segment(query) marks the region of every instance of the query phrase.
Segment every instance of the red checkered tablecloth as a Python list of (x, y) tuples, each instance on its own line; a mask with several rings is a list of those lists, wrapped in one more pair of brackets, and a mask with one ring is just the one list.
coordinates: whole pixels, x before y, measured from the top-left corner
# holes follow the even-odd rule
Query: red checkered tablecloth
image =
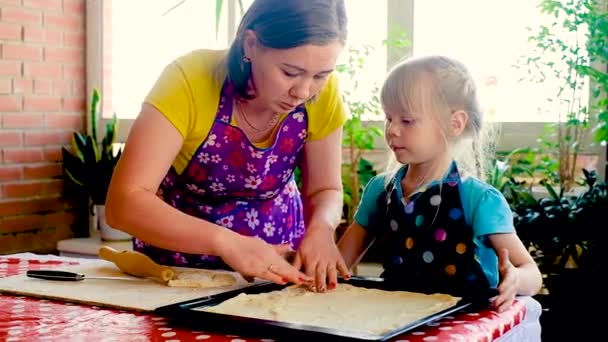
[[(31, 298), (3, 293), (0, 297), (0, 341), (161, 341), (171, 342), (184, 341), (197, 341), (201, 340), (219, 342), (273, 341), (262, 336), (255, 338), (233, 335), (225, 335), (203, 331), (196, 331), (170, 326), (163, 317), (153, 315), (96, 307), (35, 298)], [(503, 335), (524, 320), (526, 306), (519, 300), (507, 311), (500, 314), (492, 310), (470, 313), (458, 313), (421, 327), (416, 330), (393, 339), (393, 341), (491, 341)], [(27, 259), (10, 257), (0, 257), (0, 278), (19, 274), (29, 270), (62, 266), (77, 263), (68, 261)]]

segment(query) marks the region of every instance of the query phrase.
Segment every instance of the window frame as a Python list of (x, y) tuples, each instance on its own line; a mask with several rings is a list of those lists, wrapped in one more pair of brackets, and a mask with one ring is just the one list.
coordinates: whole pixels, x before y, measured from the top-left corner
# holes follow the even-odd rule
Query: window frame
[[(86, 6), (87, 30), (86, 28), (87, 52), (87, 103), (90, 103), (90, 95), (94, 86), (102, 90), (102, 94), (111, 94), (111, 82), (104, 78), (111, 74), (105, 71), (103, 66), (111, 64), (111, 45), (104, 35), (105, 32), (111, 32), (111, 6), (112, 0), (88, 0)], [(409, 35), (412, 46), (404, 48), (388, 47), (387, 56), (387, 70), (404, 56), (411, 56), (414, 42), (412, 36), (414, 29), (413, 9), (417, 0), (386, 0), (388, 10), (387, 27), (402, 27)], [(497, 150), (502, 151), (508, 151), (519, 147), (536, 146), (538, 137), (542, 135), (546, 122), (499, 122), (500, 135), (498, 139)], [(584, 150), (582, 154), (598, 155), (598, 172), (604, 180), (607, 166), (606, 147), (596, 144)], [(227, 0), (228, 19), (223, 25), (227, 25), (228, 41), (234, 36), (236, 29), (238, 5), (235, 0)], [(124, 142), (127, 136), (135, 119), (119, 119), (118, 141)], [(101, 112), (104, 114), (99, 122), (102, 126), (110, 115), (102, 102)], [(382, 138), (381, 138), (376, 145), (380, 151), (387, 150)], [(372, 120), (371, 125), (382, 127), (384, 122)], [(91, 125), (87, 114), (87, 131), (91, 130)], [(399, 13), (407, 13), (408, 15), (399, 15)], [(590, 143), (593, 137), (588, 137)], [(606, 7), (606, 0), (602, 3)]]

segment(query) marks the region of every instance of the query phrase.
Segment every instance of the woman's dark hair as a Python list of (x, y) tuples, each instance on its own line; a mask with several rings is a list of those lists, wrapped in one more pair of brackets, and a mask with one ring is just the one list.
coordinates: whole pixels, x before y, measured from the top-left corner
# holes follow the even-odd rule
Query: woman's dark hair
[(255, 32), (259, 42), (262, 46), (275, 49), (288, 49), (308, 44), (319, 45), (325, 45), (335, 41), (345, 44), (347, 33), (347, 23), (344, 0), (255, 0), (243, 16), (234, 40), (226, 57), (227, 76), (236, 88), (238, 96), (244, 99), (250, 99), (255, 96), (247, 92), (248, 82), (251, 71), (251, 65), (243, 61), (244, 54), (243, 39), (246, 31), (251, 30)]

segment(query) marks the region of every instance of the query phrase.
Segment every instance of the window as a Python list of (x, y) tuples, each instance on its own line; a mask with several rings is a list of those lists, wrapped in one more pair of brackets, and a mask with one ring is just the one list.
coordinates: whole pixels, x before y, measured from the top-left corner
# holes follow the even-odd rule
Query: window
[[(488, 117), (500, 122), (547, 122), (556, 120), (556, 111), (548, 107), (545, 99), (555, 95), (554, 84), (547, 82), (540, 84), (519, 81), (522, 74), (512, 67), (520, 56), (529, 51), (527, 26), (536, 27), (539, 15), (536, 1), (523, 0), (503, 1), (471, 0), (455, 1), (437, 0), (415, 0), (413, 23), (409, 23), (404, 14), (403, 27), (413, 27), (413, 55), (440, 53), (456, 57), (466, 63), (474, 74), (480, 89), (480, 98)], [(112, 109), (104, 108), (104, 114), (115, 112), (121, 118), (133, 118), (138, 114), (141, 102), (164, 67), (177, 56), (197, 48), (223, 48), (228, 45), (227, 20), (224, 10), (218, 36), (215, 35), (215, 1), (188, 0), (173, 8), (180, 0), (130, 0), (112, 2), (112, 92)], [(360, 94), (366, 93), (375, 84), (379, 85), (386, 73), (387, 52), (382, 42), (387, 36), (387, 16), (391, 16), (387, 10), (387, 0), (370, 4), (366, 1), (347, 1), (349, 40), (348, 47), (372, 46), (374, 50), (361, 76)], [(344, 52), (338, 62), (343, 62), (348, 55)], [(243, 0), (246, 9), (253, 0)], [(343, 87), (348, 88), (348, 82), (343, 79)]]
[[(228, 46), (227, 0), (224, 4), (223, 16), (220, 20), (219, 30), (217, 39), (215, 33), (215, 1), (188, 0), (174, 7), (180, 0), (129, 0), (112, 2), (112, 104), (112, 110), (122, 119), (131, 119), (136, 117), (139, 112), (142, 101), (164, 67), (177, 57), (192, 50), (202, 48), (222, 49)], [(371, 6), (368, 2), (358, 1), (347, 1), (349, 40), (345, 52), (351, 47), (358, 48), (364, 45), (372, 46), (372, 50), (365, 68), (359, 78), (359, 94), (369, 93), (375, 83), (379, 85), (386, 72), (386, 49), (383, 42), (387, 34), (386, 22), (387, 12), (386, 1), (381, 1)], [(250, 5), (252, 0), (243, 0), (245, 11)], [(344, 62), (348, 54), (343, 53), (338, 63)], [(343, 79), (343, 87), (349, 87), (348, 81)], [(106, 115), (112, 112), (105, 109)]]
[[(215, 32), (215, 1), (207, 1), (191, 0), (181, 3), (177, 0), (124, 0), (112, 2), (112, 109), (121, 119), (134, 118), (138, 115), (142, 101), (166, 65), (179, 56), (193, 50), (203, 48), (220, 49), (227, 47), (227, 32), (226, 25), (220, 27), (217, 38)], [(226, 18), (222, 16), (222, 22), (226, 23)]]
[[(530, 27), (535, 33), (538, 24), (544, 18), (539, 14), (538, 1), (522, 0), (503, 1), (473, 0), (452, 1), (440, 0), (417, 0), (414, 7), (414, 35), (413, 55), (444, 54), (459, 59), (469, 67), (475, 78), (478, 85), (480, 99), (489, 119), (501, 122), (549, 122), (557, 120), (558, 110), (545, 99), (555, 98), (556, 80), (549, 79), (541, 84), (528, 81), (518, 82), (524, 75), (523, 71), (516, 70), (513, 66), (518, 61), (518, 57), (531, 52), (531, 44), (527, 42), (530, 35), (526, 27)], [(586, 103), (586, 93), (582, 100)]]
[[(365, 66), (359, 75), (357, 75), (358, 84), (357, 91), (352, 94), (356, 96), (368, 97), (374, 86), (380, 87), (386, 74), (387, 56), (387, 50), (383, 42), (387, 37), (387, 1), (378, 1), (371, 4), (367, 1), (347, 1), (348, 33), (347, 45), (338, 60), (338, 64), (347, 62), (349, 49), (361, 49), (365, 46), (370, 47), (370, 54), (365, 62)], [(354, 86), (347, 77), (340, 77), (341, 85), (342, 89), (350, 89)]]
[[(480, 98), (488, 116), (501, 123), (500, 151), (525, 146), (535, 146), (537, 138), (543, 129), (543, 122), (554, 121), (557, 116), (540, 108), (547, 108), (545, 98), (555, 95), (552, 84), (518, 83), (520, 74), (511, 66), (517, 62), (517, 57), (529, 51), (527, 26), (534, 28), (539, 22), (538, 1), (522, 0), (503, 1), (493, 0), (385, 0), (374, 2), (359, 0), (346, 0), (349, 23), (349, 47), (359, 47), (364, 44), (372, 46), (374, 51), (361, 75), (360, 94), (369, 95), (365, 90), (380, 84), (386, 74), (387, 59), (390, 64), (406, 55), (419, 55), (433, 53), (443, 53), (460, 59), (470, 67), (480, 88)], [(134, 117), (138, 114), (141, 102), (164, 67), (177, 56), (197, 48), (225, 48), (228, 44), (230, 32), (234, 32), (225, 13), (229, 4), (236, 10), (236, 17), (240, 14), (235, 0), (226, 0), (218, 36), (215, 35), (215, 0), (156, 0), (152, 1), (140, 0), (117, 1), (107, 0), (87, 0), (87, 6), (88, 74), (87, 87), (102, 85), (113, 105), (104, 106), (104, 116), (111, 115), (114, 110), (121, 120), (118, 139), (125, 140)], [(389, 26), (403, 27), (413, 43), (411, 47), (387, 50), (382, 42), (387, 36)], [(104, 26), (106, 21), (111, 21), (112, 62), (106, 61)], [(162, 15), (178, 3), (182, 3), (168, 14)], [(111, 77), (106, 76), (106, 67), (110, 64)], [(253, 0), (242, 0), (246, 9)], [(342, 87), (348, 89), (348, 81), (342, 79)], [(103, 6), (113, 9), (109, 12), (99, 9)], [(343, 62), (347, 56), (344, 52), (338, 62)]]

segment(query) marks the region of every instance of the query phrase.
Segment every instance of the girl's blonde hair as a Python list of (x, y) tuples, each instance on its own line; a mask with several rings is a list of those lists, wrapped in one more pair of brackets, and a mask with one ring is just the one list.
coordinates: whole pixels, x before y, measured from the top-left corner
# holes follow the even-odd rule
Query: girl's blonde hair
[[(407, 59), (395, 66), (389, 73), (381, 89), (381, 103), (385, 109), (402, 110), (411, 114), (414, 118), (424, 113), (432, 113), (442, 131), (446, 144), (454, 153), (453, 157), (458, 163), (460, 169), (476, 176), (481, 179), (485, 179), (485, 155), (489, 152), (485, 142), (489, 140), (485, 135), (490, 131), (483, 131), (483, 115), (478, 102), (476, 85), (470, 73), (464, 64), (454, 59), (443, 56), (427, 56)], [(447, 134), (451, 116), (454, 112), (462, 110), (468, 114), (468, 120), (465, 128), (461, 137), (454, 137)]]

